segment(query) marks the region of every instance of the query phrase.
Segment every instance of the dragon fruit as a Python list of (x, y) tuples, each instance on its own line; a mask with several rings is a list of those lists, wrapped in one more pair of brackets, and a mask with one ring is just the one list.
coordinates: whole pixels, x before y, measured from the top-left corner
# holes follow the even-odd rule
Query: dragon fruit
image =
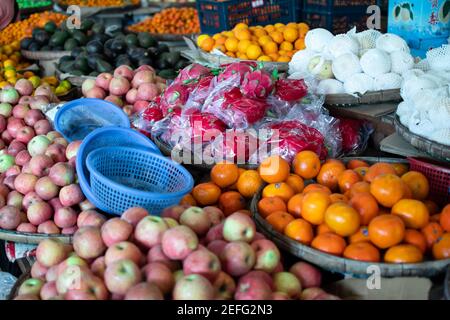
[(210, 76), (206, 76), (200, 79), (196, 85), (195, 89), (191, 93), (187, 102), (186, 105), (187, 108), (193, 107), (199, 109), (201, 109), (207, 98), (211, 92), (211, 84), (213, 81), (215, 77), (211, 75)]
[(239, 164), (247, 163), (252, 153), (256, 151), (258, 146), (258, 139), (253, 135), (243, 130), (229, 130), (216, 138), (210, 145), (205, 148), (206, 154), (212, 157), (217, 161), (222, 160), (230, 160)]
[(176, 79), (175, 77), (174, 83), (177, 84), (187, 84), (192, 82), (196, 82), (202, 78), (202, 77), (211, 75), (211, 71), (208, 68), (196, 63), (195, 63), (186, 67), (182, 70), (180, 72)]
[(341, 135), (342, 139), (342, 151), (347, 155), (359, 154), (366, 148), (368, 140), (370, 135), (373, 131), (372, 125), (367, 121), (354, 119), (349, 119), (339, 118), (339, 131)]
[(165, 116), (175, 111), (174, 110), (183, 108), (189, 97), (190, 92), (195, 88), (189, 85), (177, 84), (173, 84), (168, 87), (165, 91), (161, 100), (161, 104), (160, 106), (164, 116)]
[(224, 70), (220, 75), (219, 73), (218, 79), (219, 81), (223, 81), (232, 77), (237, 74), (241, 75), (240, 76), (240, 82), (244, 81), (245, 78), (247, 74), (251, 73), (256, 67), (256, 63), (250, 62), (235, 62), (237, 63), (232, 63), (227, 65)]
[(273, 83), (272, 78), (270, 74), (263, 70), (258, 70), (250, 73), (246, 75), (242, 83), (242, 87), (241, 89), (244, 95), (250, 98), (261, 98), (259, 99), (266, 98), (272, 91), (274, 86)]
[(280, 99), (287, 102), (292, 102), (297, 101), (301, 99), (307, 95), (308, 89), (303, 79), (298, 80), (292, 79), (280, 79), (276, 81), (275, 86), (276, 90), (275, 95)]

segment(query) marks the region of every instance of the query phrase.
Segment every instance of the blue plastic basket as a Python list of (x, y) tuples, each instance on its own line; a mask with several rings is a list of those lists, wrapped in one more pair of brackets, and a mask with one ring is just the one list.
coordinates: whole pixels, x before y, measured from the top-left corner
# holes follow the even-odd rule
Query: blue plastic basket
[(351, 29), (351, 28), (356, 27), (358, 31), (362, 31), (367, 29), (367, 18), (370, 16), (366, 13), (365, 8), (362, 12), (334, 13), (323, 13), (313, 10), (308, 10), (304, 9), (302, 13), (302, 21), (306, 22), (310, 27), (311, 29), (318, 28), (324, 28), (330, 31), (334, 34), (338, 34), (345, 33)]
[(274, 24), (278, 22), (285, 23), (294, 22), (298, 21), (296, 6), (297, 0), (228, 0), (224, 1), (206, 0), (196, 0), (200, 26), (203, 33), (214, 34), (226, 30), (231, 30), (237, 24), (241, 22), (251, 25), (261, 25)]
[(369, 6), (374, 5), (378, 5), (381, 0), (303, 0), (303, 9), (318, 13), (330, 13), (328, 14), (337, 13), (344, 13), (365, 12)]
[(89, 134), (83, 141), (77, 154), (76, 164), (78, 180), (81, 188), (86, 197), (98, 208), (103, 210), (102, 204), (93, 194), (89, 182), (89, 171), (86, 165), (87, 156), (94, 150), (105, 147), (120, 146), (137, 148), (160, 155), (161, 153), (157, 146), (152, 141), (142, 134), (134, 130), (128, 128), (114, 127), (106, 127), (104, 128), (97, 129)]
[(120, 214), (129, 208), (137, 206), (145, 208), (153, 215), (160, 215), (163, 209), (176, 204), (193, 188), (194, 181), (191, 175), (184, 167), (165, 157), (150, 152), (128, 147), (107, 147), (98, 149), (90, 153), (87, 158), (87, 166), (90, 173), (90, 182), (92, 193), (103, 205), (104, 211), (114, 214)]
[(91, 132), (99, 128), (111, 126), (130, 128), (130, 122), (127, 115), (118, 107), (112, 103), (100, 99), (84, 98), (80, 99), (74, 100), (64, 105), (56, 114), (54, 122), (56, 130), (62, 134), (65, 139), (69, 141), (82, 140)]

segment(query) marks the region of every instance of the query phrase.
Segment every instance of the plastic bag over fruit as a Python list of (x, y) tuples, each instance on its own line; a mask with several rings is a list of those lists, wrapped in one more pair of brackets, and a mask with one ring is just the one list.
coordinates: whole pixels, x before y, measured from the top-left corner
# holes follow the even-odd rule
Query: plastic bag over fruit
[(0, 270), (0, 300), (6, 300), (8, 297), (12, 288), (16, 282), (17, 278), (10, 274), (6, 272), (1, 272)]

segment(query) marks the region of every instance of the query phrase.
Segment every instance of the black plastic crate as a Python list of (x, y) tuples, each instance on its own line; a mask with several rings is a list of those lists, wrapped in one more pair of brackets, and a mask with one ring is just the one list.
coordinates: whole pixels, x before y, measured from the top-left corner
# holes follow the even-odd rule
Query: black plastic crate
[(382, 0), (303, 0), (303, 9), (311, 12), (332, 13), (341, 13), (358, 12), (365, 11), (369, 6), (374, 5), (378, 5)]
[(334, 34), (346, 33), (348, 31), (352, 28), (356, 26), (358, 31), (367, 30), (367, 20), (369, 16), (364, 12), (356, 13), (348, 14), (350, 13), (338, 14), (320, 13), (303, 10), (302, 17), (303, 15), (303, 21), (309, 25), (311, 29), (316, 28), (324, 28), (330, 31)]
[(226, 0), (221, 2), (209, 0), (197, 0), (197, 7), (202, 33), (212, 34), (231, 29), (237, 24), (241, 22), (251, 25), (261, 25), (274, 24), (278, 22), (285, 23), (294, 22), (298, 20), (298, 13), (296, 3), (299, 0)]

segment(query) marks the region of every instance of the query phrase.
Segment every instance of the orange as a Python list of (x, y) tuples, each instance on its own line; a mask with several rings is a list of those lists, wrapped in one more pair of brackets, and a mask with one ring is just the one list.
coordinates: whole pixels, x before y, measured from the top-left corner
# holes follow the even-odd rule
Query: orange
[(352, 185), (356, 183), (357, 182), (361, 181), (361, 179), (357, 173), (350, 169), (347, 169), (340, 174), (338, 178), (338, 183), (341, 193), (344, 193), (350, 189)]
[(265, 31), (263, 28), (255, 28), (257, 29), (253, 30), (253, 34), (257, 37), (259, 38), (260, 37), (267, 35), (266, 29)]
[(345, 202), (345, 203), (349, 201), (347, 197), (345, 195), (338, 193), (333, 193), (335, 194), (331, 194), (330, 197), (331, 203), (341, 202)]
[(242, 41), (243, 40), (249, 40), (251, 38), (251, 34), (249, 30), (247, 29), (240, 29), (236, 30), (235, 31), (234, 33), (237, 39)]
[(292, 28), (296, 29), (298, 28), (297, 23), (293, 22), (289, 22), (291, 23), (286, 24), (286, 28)]
[(404, 243), (413, 245), (417, 247), (421, 250), (422, 253), (426, 253), (425, 252), (427, 248), (427, 242), (425, 237), (420, 231), (412, 229), (407, 229), (405, 232), (405, 236), (403, 241)]
[(429, 220), (429, 214), (428, 209), (423, 202), (417, 200), (409, 199), (403, 199), (398, 202), (392, 207), (391, 213), (400, 217), (404, 222), (407, 228), (419, 229), (424, 227), (428, 224)]
[[(201, 46), (201, 42), (202, 44), (203, 40), (210, 38), (210, 36), (205, 34), (201, 34), (203, 35), (198, 36), (197, 40), (197, 44), (200, 48)], [(215, 39), (215, 36), (212, 38)]]
[[(232, 190), (236, 191), (237, 189), (237, 183), (239, 180), (239, 178), (238, 179), (233, 185), (232, 185), (226, 188), (227, 191)], [(239, 177), (245, 172), (246, 170), (242, 168), (238, 168)]]
[(287, 211), (295, 217), (300, 218), (301, 216), (302, 201), (304, 196), (304, 194), (301, 194), (299, 193), (290, 198), (287, 204)]
[(234, 30), (248, 29), (248, 25), (246, 23), (240, 22), (241, 23), (237, 23), (234, 28)]
[(278, 28), (282, 28), (286, 26), (282, 23), (275, 23), (274, 27), (278, 29)]
[(346, 244), (345, 240), (340, 236), (333, 233), (323, 233), (316, 236), (312, 241), (311, 246), (316, 249), (326, 253), (338, 256), (341, 256), (345, 250)]
[(296, 28), (286, 27), (283, 32), (283, 36), (285, 40), (286, 41), (290, 42), (294, 42), (297, 40), (299, 36), (298, 31)]
[(264, 55), (260, 56), (257, 60), (258, 61), (271, 62), (272, 60), (269, 56)]
[(250, 60), (256, 60), (260, 55), (261, 57), (262, 51), (259, 45), (253, 44), (247, 47), (246, 54)]
[(245, 209), (246, 205), (246, 201), (245, 200), (239, 192), (233, 191), (228, 191), (221, 194), (219, 200), (219, 207), (223, 212), (225, 216), (227, 216), (239, 210), (244, 209)]
[(227, 51), (232, 52), (237, 52), (238, 48), (239, 40), (233, 37), (231, 37), (227, 39), (224, 44), (227, 50)]
[(369, 167), (369, 164), (366, 162), (361, 160), (353, 159), (347, 163), (347, 168), (352, 170), (361, 167)]
[(224, 53), (228, 56), (234, 58), (236, 57), (236, 54), (233, 52), (227, 51), (229, 52)]
[(286, 183), (282, 182), (283, 183), (273, 183), (266, 186), (263, 190), (262, 194), (263, 198), (277, 196), (281, 198), (286, 202), (288, 202), (290, 198), (294, 195), (294, 192), (290, 186)]
[(349, 236), (353, 234), (359, 229), (360, 223), (360, 217), (357, 211), (347, 204), (342, 202), (338, 202), (330, 205), (325, 212), (324, 221), (330, 228), (333, 231), (337, 234), (344, 237)]
[(237, 165), (233, 163), (219, 163), (214, 166), (211, 170), (210, 176), (212, 181), (222, 188), (225, 188), (232, 185), (238, 181), (239, 175), (239, 171)]
[(272, 225), (273, 228), (277, 231), (281, 233), (283, 233), (284, 230), (289, 223), (295, 219), (291, 215), (286, 212), (280, 211), (276, 211), (269, 215), (266, 219), (267, 222)]
[(304, 189), (303, 192), (303, 193), (307, 193), (313, 191), (320, 191), (325, 193), (329, 195), (333, 194), (332, 193), (331, 190), (327, 187), (320, 184), (315, 183), (307, 185)]
[(450, 233), (446, 233), (441, 236), (433, 246), (432, 250), (433, 256), (436, 259), (446, 259), (450, 258)]
[(366, 192), (356, 193), (350, 200), (349, 204), (359, 213), (361, 225), (368, 225), (372, 219), (378, 215), (379, 209), (378, 204), (376, 200), (370, 193)]
[(439, 222), (444, 230), (447, 232), (450, 232), (450, 204), (447, 204), (443, 209), (440, 215)]
[(402, 186), (404, 194), (402, 198), (403, 199), (413, 199), (413, 195), (411, 190), (407, 184), (402, 180)]
[(399, 177), (393, 174), (382, 174), (374, 178), (370, 186), (370, 192), (376, 199), (380, 204), (386, 207), (390, 208), (396, 204), (399, 200), (403, 198), (404, 192), (402, 181)]
[(281, 55), (277, 60), (277, 62), (284, 62), (282, 63), (290, 62), (291, 58), (289, 56)]
[(266, 43), (263, 45), (263, 50), (265, 54), (269, 55), (275, 53), (277, 53), (278, 49), (278, 45), (275, 42), (271, 41)]
[(352, 198), (355, 194), (359, 193), (363, 193), (365, 192), (370, 193), (370, 184), (364, 181), (359, 181), (361, 182), (357, 182), (350, 187), (349, 194), (349, 198)]
[(349, 242), (351, 243), (364, 242), (362, 241), (370, 242), (369, 234), (368, 232), (368, 228), (365, 226), (361, 226), (356, 233), (352, 234), (349, 238)]
[(199, 184), (193, 188), (192, 194), (197, 203), (202, 206), (206, 206), (216, 204), (219, 199), (221, 192), (221, 190), (216, 184), (209, 182), (205, 183), (203, 183)]
[(391, 174), (396, 175), (396, 172), (394, 168), (391, 164), (387, 163), (380, 162), (372, 165), (367, 172), (364, 177), (365, 181), (369, 182), (369, 183), (373, 181), (375, 177), (376, 177), (382, 174)]
[(197, 203), (195, 199), (192, 194), (187, 194), (181, 199), (180, 204), (181, 205), (197, 206)]
[(401, 176), (401, 179), (407, 184), (411, 191), (414, 199), (423, 200), (427, 198), (429, 193), (429, 184), (427, 179), (422, 173), (415, 171), (410, 171)]
[(239, 40), (238, 48), (238, 52), (242, 54), (242, 53), (246, 53), (247, 48), (251, 45), (251, 41), (249, 40), (241, 40), (240, 42)]
[(201, 43), (200, 48), (208, 52), (212, 50), (214, 45), (215, 45), (215, 40), (211, 38), (208, 37), (208, 38), (202, 40)]
[(374, 218), (370, 223), (368, 227), (369, 237), (372, 243), (375, 244), (378, 248), (385, 249), (400, 243), (404, 239), (405, 227), (404, 223), (398, 216), (392, 215), (381, 215)]
[(314, 235), (313, 229), (310, 223), (303, 219), (295, 219), (286, 226), (284, 230), (284, 234), (288, 237), (297, 241), (303, 244), (309, 245), (313, 239)]
[(282, 32), (278, 31), (274, 31), (270, 33), (269, 34), (269, 35), (273, 41), (277, 43), (277, 44), (281, 44), (284, 40), (284, 38)]
[(315, 152), (309, 151), (300, 151), (295, 157), (293, 161), (293, 169), (295, 173), (305, 179), (310, 179), (315, 178), (318, 174), (320, 170), (321, 165), (320, 160), (318, 156)]
[(273, 42), (271, 37), (267, 35), (262, 35), (264, 36), (259, 37), (258, 42), (259, 45), (263, 47), (267, 45), (269, 43)]
[(322, 165), (322, 166), (317, 177), (317, 181), (321, 184), (327, 186), (330, 190), (335, 191), (338, 189), (338, 178), (341, 173), (345, 171), (345, 167), (343, 163), (339, 162), (329, 162)]
[(438, 206), (434, 201), (430, 200), (424, 200), (423, 202), (427, 207), (429, 211), (431, 217), (431, 215), (433, 215), (438, 214), (440, 210)]
[(226, 52), (226, 49), (224, 45), (222, 44), (215, 44), (213, 48), (213, 49), (217, 49), (224, 53)]
[(314, 225), (318, 225), (324, 222), (325, 213), (327, 209), (331, 202), (329, 195), (321, 191), (312, 191), (305, 194), (302, 201), (301, 214), (303, 218)]
[(263, 28), (267, 31), (265, 32), (271, 32), (275, 31), (275, 27), (274, 26), (269, 24), (270, 25), (267, 25)]
[(280, 50), (286, 51), (289, 52), (293, 50), (294, 48), (294, 46), (289, 42), (285, 41), (280, 44)]
[(258, 211), (261, 216), (265, 218), (272, 213), (278, 211), (282, 211), (286, 212), (287, 211), (287, 207), (283, 199), (275, 196), (275, 197), (264, 198), (259, 201), (258, 204)]
[(435, 222), (430, 222), (428, 225), (421, 229), (421, 231), (424, 235), (426, 239), (428, 248), (431, 248), (443, 234), (444, 232), (442, 228), (439, 223)]
[(333, 231), (324, 223), (321, 224), (316, 227), (316, 231), (317, 235), (325, 233), (333, 233)]
[(301, 37), (305, 37), (306, 34), (309, 30), (309, 26), (305, 23), (301, 22), (303, 23), (298, 23), (297, 25), (299, 32), (299, 36)]
[(261, 178), (256, 170), (247, 170), (240, 175), (237, 182), (237, 190), (245, 197), (249, 198), (254, 196), (260, 188), (262, 186), (263, 182)]
[(306, 47), (305, 43), (304, 38), (299, 38), (299, 39), (295, 41), (294, 48), (297, 50), (302, 50), (306, 48)]
[(380, 262), (380, 253), (378, 249), (369, 242), (355, 242), (357, 243), (352, 243), (347, 246), (344, 251), (343, 255), (345, 258), (359, 261), (372, 262)]
[(384, 257), (384, 261), (388, 263), (417, 263), (423, 261), (423, 255), (419, 248), (413, 245), (407, 244), (401, 244), (392, 247), (387, 250)]
[(279, 156), (273, 155), (262, 161), (258, 169), (259, 174), (264, 181), (268, 183), (276, 183), (285, 181), (288, 177), (290, 172), (290, 167), (288, 162)]
[(397, 175), (401, 177), (403, 175), (407, 172), (408, 172), (408, 166), (406, 164), (400, 163), (393, 163), (392, 165), (394, 169), (395, 170)]
[(268, 57), (271, 57), (272, 61), (277, 61), (279, 57), (279, 54), (277, 53), (273, 53), (268, 55), (270, 56)]
[(296, 193), (300, 193), (303, 191), (304, 187), (304, 183), (303, 179), (299, 176), (295, 174), (290, 174), (286, 180), (285, 181), (293, 190)]
[(364, 178), (367, 173), (369, 169), (369, 167), (356, 167), (358, 168), (353, 169), (358, 175), (361, 179), (365, 179)]

